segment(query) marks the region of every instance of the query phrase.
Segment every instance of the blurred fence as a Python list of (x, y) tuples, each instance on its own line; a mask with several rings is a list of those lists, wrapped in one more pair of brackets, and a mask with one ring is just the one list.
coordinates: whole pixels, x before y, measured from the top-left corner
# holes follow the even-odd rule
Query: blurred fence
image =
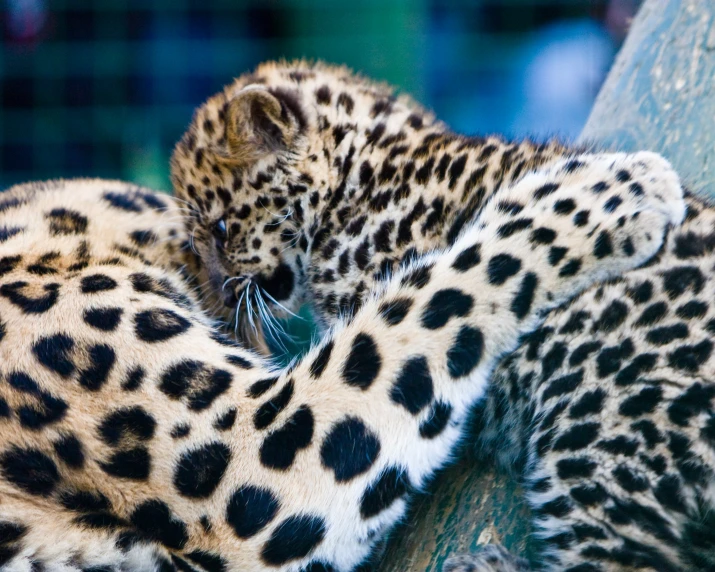
[[(268, 59), (306, 57), (344, 63), (371, 76), (392, 82), (428, 105), (456, 129), (468, 133), (497, 131), (514, 134), (578, 133), (610, 61), (618, 39), (604, 27), (608, 0), (353, 0), (106, 0), (91, 3), (84, 0), (6, 0), (2, 15), (3, 45), (0, 55), (0, 188), (25, 180), (64, 176), (96, 176), (128, 179), (168, 190), (167, 164), (171, 148), (190, 119), (193, 108), (235, 76)], [(553, 109), (546, 111), (540, 103), (545, 95)], [(567, 100), (554, 106), (553, 97)]]

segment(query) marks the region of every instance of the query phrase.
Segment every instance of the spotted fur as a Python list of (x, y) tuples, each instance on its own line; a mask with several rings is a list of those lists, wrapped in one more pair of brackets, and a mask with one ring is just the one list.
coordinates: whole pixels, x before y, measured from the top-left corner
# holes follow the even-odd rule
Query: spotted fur
[[(300, 64), (265, 64), (252, 75), (241, 77), (200, 108), (172, 160), (175, 191), (189, 202), (194, 213), (187, 228), (196, 235), (204, 266), (216, 275), (214, 293), (223, 293), (227, 318), (247, 313), (246, 297), (236, 306), (246, 282), (260, 282), (280, 265), (293, 269), (293, 291), (281, 303), (291, 310), (308, 297), (327, 326), (360, 307), (372, 289), (420, 253), (450, 246), (495, 192), (558, 164), (573, 177), (574, 192), (553, 204), (551, 225), (540, 227), (523, 213), (525, 202), (501, 200), (499, 212), (513, 217), (499, 228), (499, 237), (527, 235), (534, 244), (550, 245), (546, 269), (556, 267), (566, 274), (581, 270), (570, 249), (557, 244), (560, 231), (574, 227), (592, 227), (596, 204), (616, 213), (627, 207), (623, 201), (648, 191), (664, 171), (654, 156), (595, 156), (555, 144), (509, 143), (494, 137), (467, 138), (454, 134), (415, 103), (341, 69)], [(711, 569), (715, 562), (710, 524), (713, 461), (709, 439), (712, 319), (708, 295), (713, 266), (713, 210), (690, 196), (688, 222), (668, 238), (665, 249), (651, 265), (589, 292), (557, 312), (499, 367), (482, 411), (480, 446), (509, 466), (524, 469), (537, 528), (547, 544), (541, 559), (546, 569), (580, 571), (635, 569)], [(442, 293), (424, 327), (458, 318), (468, 305), (459, 295)], [(632, 252), (632, 242), (596, 229), (593, 255), (600, 259)], [(479, 570), (512, 570), (524, 565), (490, 552), (458, 563)], [(540, 272), (524, 278), (511, 311), (529, 312), (529, 292), (539, 284)], [(238, 212), (245, 216), (219, 249), (208, 237), (215, 221), (235, 222)], [(490, 262), (496, 282), (521, 269), (510, 252)], [(385, 319), (399, 323), (411, 310), (410, 300), (400, 300), (382, 310)], [(485, 261), (479, 249), (467, 249), (459, 255), (458, 267), (470, 268)], [(251, 265), (237, 259), (235, 246), (252, 243), (260, 251)], [(441, 405), (421, 431), (428, 434), (450, 417)], [(262, 128), (250, 129), (268, 117), (285, 137), (264, 138)], [(412, 360), (405, 378), (418, 385), (424, 370), (419, 360)], [(543, 199), (564, 186), (544, 184), (530, 200)], [(243, 134), (236, 148), (225, 145), (234, 130)], [(420, 270), (409, 277), (416, 287), (429, 277)], [(217, 200), (219, 187), (230, 190), (226, 201)], [(222, 281), (235, 278), (238, 283), (221, 291)], [(398, 402), (406, 391), (395, 389)]]
[[(545, 544), (544, 555), (549, 569), (583, 571), (620, 570), (711, 570), (715, 564), (712, 520), (715, 461), (711, 428), (715, 426), (713, 337), (715, 322), (712, 314), (715, 213), (712, 208), (690, 196), (686, 224), (668, 237), (664, 250), (649, 265), (589, 291), (555, 313), (497, 368), (483, 411), (480, 447), (509, 467), (523, 467), (529, 501), (534, 510), (537, 533)], [(521, 570), (510, 564), (483, 569), (497, 571)], [(470, 564), (483, 566), (483, 556), (476, 556)], [(471, 570), (467, 565), (450, 569), (461, 572)]]
[[(223, 308), (217, 312), (230, 322), (239, 314), (238, 324), (250, 318), (252, 293), (261, 292), (274, 315), (294, 312), (306, 299), (314, 305), (319, 323), (326, 327), (338, 317), (356, 311), (373, 288), (416, 253), (452, 245), (492, 192), (540, 166), (570, 153), (556, 143), (538, 145), (528, 142), (509, 144), (496, 137), (468, 138), (456, 135), (406, 96), (396, 97), (388, 86), (371, 82), (344, 69), (316, 64), (267, 64), (239, 78), (199, 108), (172, 156), (172, 178), (176, 194), (188, 207), (187, 228), (208, 275), (209, 287), (203, 295)], [(567, 217), (568, 201), (556, 208)], [(578, 161), (575, 157), (569, 168), (578, 171)], [(256, 345), (255, 335), (246, 340)]]
[[(351, 571), (367, 565), (374, 548), (406, 510), (409, 499), (451, 456), (472, 403), (482, 395), (497, 358), (537, 325), (542, 314), (597, 281), (617, 276), (647, 260), (660, 248), (667, 226), (681, 220), (683, 204), (677, 179), (662, 160), (644, 155), (638, 159), (660, 169), (658, 181), (639, 194), (625, 194), (617, 185), (597, 198), (589, 226), (572, 226), (559, 232), (551, 244), (531, 240), (532, 232), (503, 233), (503, 228), (527, 216), (537, 228), (552, 229), (554, 205), (581, 192), (565, 162), (534, 173), (499, 191), (450, 248), (414, 260), (368, 298), (353, 318), (341, 320), (298, 364), (281, 370), (223, 335), (199, 307), (193, 280), (200, 275), (184, 228), (181, 204), (143, 189), (111, 181), (63, 181), (14, 187), (0, 197), (0, 228), (8, 229), (0, 244), (0, 568), (9, 571), (206, 571)], [(554, 247), (564, 247), (581, 265), (571, 273), (547, 262)], [(608, 232), (618, 244), (629, 239), (634, 249), (598, 256), (599, 232)], [(626, 157), (592, 158), (590, 169), (605, 169)], [(504, 212), (502, 201), (524, 205), (522, 213)], [(625, 203), (616, 211), (605, 206), (621, 193)]]

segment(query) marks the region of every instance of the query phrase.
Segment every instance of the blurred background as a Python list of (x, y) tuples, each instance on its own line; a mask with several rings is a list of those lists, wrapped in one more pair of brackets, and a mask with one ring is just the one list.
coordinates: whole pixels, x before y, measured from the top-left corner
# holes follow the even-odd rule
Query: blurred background
[(103, 0), (0, 0), (3, 4), (0, 65), (0, 188), (22, 181), (55, 177), (92, 176), (125, 179), (168, 191), (168, 156), (190, 119), (193, 109), (233, 78), (266, 59), (307, 57), (342, 63), (373, 77), (391, 82), (431, 108), (457, 131), (470, 134), (493, 132), (542, 139), (556, 135), (569, 140), (577, 136), (640, 1), (634, 0)]

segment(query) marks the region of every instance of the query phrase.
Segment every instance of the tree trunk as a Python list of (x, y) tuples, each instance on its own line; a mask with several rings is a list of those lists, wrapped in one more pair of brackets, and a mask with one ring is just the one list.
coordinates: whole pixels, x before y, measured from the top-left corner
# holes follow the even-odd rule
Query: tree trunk
[(639, 11), (623, 47), (600, 93), (580, 138), (581, 142), (593, 141), (609, 148), (630, 151), (648, 149), (660, 152), (671, 161), (689, 189), (707, 196), (713, 196), (711, 185), (715, 168), (715, 4), (710, 0), (649, 0)]

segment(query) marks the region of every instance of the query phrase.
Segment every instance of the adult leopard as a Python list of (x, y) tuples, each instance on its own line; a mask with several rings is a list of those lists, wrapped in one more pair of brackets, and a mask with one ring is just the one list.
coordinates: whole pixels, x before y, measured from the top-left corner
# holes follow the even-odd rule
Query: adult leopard
[[(59, 181), (14, 187), (0, 196), (0, 568), (10, 572), (207, 571), (345, 571), (358, 569), (370, 556), (374, 546), (404, 513), (410, 495), (450, 458), (471, 404), (482, 395), (498, 355), (515, 347), (519, 336), (533, 329), (542, 313), (599, 280), (615, 276), (646, 261), (660, 248), (668, 225), (680, 223), (685, 208), (677, 178), (662, 159), (648, 156), (593, 158), (591, 168), (609, 170), (614, 159), (635, 169), (642, 160), (658, 170), (657, 182), (643, 181), (643, 193), (625, 194), (626, 184), (603, 191), (589, 225), (553, 230), (553, 207), (574, 193), (567, 163), (534, 174), (501, 190), (452, 247), (414, 260), (374, 294), (350, 320), (342, 320), (298, 364), (282, 370), (223, 336), (199, 307), (190, 279), (194, 270), (179, 206), (170, 198), (112, 181)], [(527, 234), (504, 232), (524, 217), (532, 218), (542, 234), (553, 234), (552, 244), (530, 241)], [(568, 248), (582, 263), (570, 273), (547, 263), (552, 247)], [(601, 232), (633, 247), (600, 257)], [(616, 210), (609, 206), (618, 195), (625, 201)], [(502, 205), (523, 204), (521, 214)]]

